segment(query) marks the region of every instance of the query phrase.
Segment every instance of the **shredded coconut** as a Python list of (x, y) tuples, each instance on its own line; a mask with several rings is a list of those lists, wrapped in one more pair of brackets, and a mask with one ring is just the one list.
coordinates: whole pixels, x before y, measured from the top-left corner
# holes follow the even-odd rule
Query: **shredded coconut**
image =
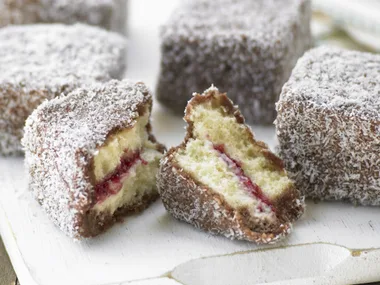
[[(201, 182), (194, 178), (192, 174), (181, 166), (181, 162), (176, 158), (178, 151), (183, 148), (194, 136), (193, 132), (194, 122), (191, 118), (190, 112), (194, 110), (198, 100), (204, 100), (203, 96), (222, 96), (219, 101), (221, 108), (229, 109), (240, 122), (239, 124), (244, 124), (244, 120), (240, 112), (226, 96), (219, 93), (218, 89), (213, 86), (200, 95), (196, 93), (189, 103), (186, 111), (185, 120), (188, 124), (185, 140), (178, 146), (170, 149), (160, 161), (160, 168), (157, 178), (157, 184), (161, 199), (165, 207), (174, 217), (214, 234), (221, 234), (231, 239), (246, 240), (261, 244), (266, 243), (274, 243), (283, 238), (291, 232), (293, 222), (301, 216), (304, 210), (304, 199), (300, 198), (297, 190), (293, 188), (285, 188), (285, 195), (278, 197), (276, 202), (282, 209), (277, 208), (279, 216), (269, 215), (257, 209), (251, 209), (244, 214), (244, 206), (233, 206), (222, 193), (217, 191), (210, 183)], [(245, 143), (254, 143), (263, 150), (267, 149), (266, 145), (253, 139), (252, 133), (252, 140)], [(276, 225), (276, 229), (271, 231), (264, 230), (268, 224)], [(250, 222), (243, 220), (249, 216)], [(278, 165), (283, 169), (281, 161)], [(283, 219), (280, 223), (279, 218)], [(254, 231), (253, 227), (258, 231)]]
[(252, 1), (220, 0), (214, 1), (197, 0), (189, 2), (176, 10), (167, 24), (163, 27), (161, 32), (162, 44), (161, 48), (162, 52), (161, 71), (157, 92), (158, 99), (177, 112), (182, 113), (192, 93), (204, 90), (212, 84), (217, 85), (222, 92), (227, 92), (236, 104), (238, 104), (248, 122), (253, 123), (272, 123), (275, 117), (275, 104), (281, 91), (282, 85), (286, 82), (297, 59), (311, 45), (311, 39), (309, 23), (310, 19), (310, 2), (306, 0), (266, 0)]
[(125, 23), (120, 22), (116, 24), (120, 19), (124, 13), (126, 0), (0, 0), (0, 27), (12, 24), (54, 23), (56, 22), (70, 24), (78, 22), (83, 22), (92, 25), (101, 26), (108, 29), (122, 30), (122, 26), (117, 26)]
[(97, 150), (106, 140), (111, 131), (131, 127), (139, 116), (139, 109), (151, 103), (151, 94), (144, 84), (113, 80), (101, 85), (77, 89), (66, 96), (62, 96), (43, 103), (33, 112), (26, 122), (25, 133), (22, 143), (25, 149), (25, 164), (29, 171), (29, 187), (36, 198), (53, 221), (67, 234), (72, 237), (79, 237), (82, 229), (86, 213), (93, 201), (93, 187), (90, 180), (90, 162)]
[(277, 106), (278, 116), (276, 122), (280, 156), (284, 159), (289, 175), (295, 180), (297, 185), (307, 196), (323, 199), (346, 199), (352, 202), (367, 205), (380, 205), (380, 139), (379, 135), (380, 107), (380, 56), (372, 54), (327, 47), (320, 47), (305, 54), (298, 62), (289, 81), (284, 86)]
[(106, 82), (113, 78), (119, 79), (123, 76), (125, 59), (126, 41), (123, 37), (97, 28), (79, 24), (69, 26), (58, 24), (42, 24), (27, 26), (10, 26), (0, 30), (0, 149), (1, 154), (13, 154), (21, 152), (20, 140), (25, 119), (43, 100), (55, 97), (63, 93), (67, 93), (78, 87), (97, 82)]

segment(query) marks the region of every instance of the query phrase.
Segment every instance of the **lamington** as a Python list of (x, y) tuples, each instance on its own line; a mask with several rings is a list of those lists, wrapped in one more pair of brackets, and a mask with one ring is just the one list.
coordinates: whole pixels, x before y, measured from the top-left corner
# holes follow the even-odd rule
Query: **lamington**
[(21, 146), (20, 142), (25, 120), (37, 106), (46, 99), (50, 99), (62, 94), (66, 94), (78, 87), (99, 82), (105, 82), (113, 79), (121, 79), (124, 73), (125, 65), (126, 39), (120, 35), (97, 28), (81, 24), (70, 25), (54, 24), (40, 24), (27, 26), (11, 26), (0, 29), (0, 155), (21, 154)]
[(304, 203), (293, 183), (288, 177), (281, 160), (269, 150), (265, 143), (256, 140), (251, 130), (244, 122), (244, 118), (236, 106), (213, 86), (202, 95), (196, 94), (189, 102), (186, 109), (185, 120), (188, 124), (185, 140), (177, 147), (171, 148), (161, 161), (158, 177), (158, 187), (164, 206), (174, 217), (211, 233), (223, 235), (231, 239), (246, 240), (260, 244), (267, 243), (272, 243), (284, 237), (290, 232), (292, 223), (300, 217), (304, 210)]
[(157, 143), (152, 133), (149, 119), (152, 105), (152, 95), (143, 83), (134, 83), (114, 80), (104, 84), (77, 89), (67, 95), (43, 102), (27, 119), (22, 143), (25, 149), (25, 162), (29, 176), (29, 187), (43, 209), (60, 229), (70, 236), (78, 239), (95, 236), (104, 231), (121, 218), (130, 213), (140, 212), (158, 197), (156, 182), (156, 176), (164, 148), (161, 144)]
[(277, 134), (279, 141), (279, 154), (283, 159), (290, 176), (307, 197), (324, 200), (347, 200), (357, 204), (379, 206), (380, 200), (380, 56), (372, 54), (324, 46), (312, 50), (304, 55), (298, 62), (289, 80), (284, 87), (277, 106), (278, 115), (276, 120)]
[(178, 113), (182, 113), (192, 92), (204, 90), (212, 84), (218, 86), (221, 91), (230, 93), (231, 99), (236, 103), (249, 123), (262, 124), (272, 124), (276, 116), (275, 103), (280, 95), (283, 84), (287, 81), (298, 58), (311, 46), (310, 21), (310, 0), (218, 0), (214, 1), (202, 0), (188, 1), (176, 10), (168, 22), (161, 29), (161, 70), (157, 90), (157, 97), (161, 103)]
[(11, 25), (33, 24), (40, 23), (57, 23), (72, 24), (79, 22), (98, 26), (123, 33), (125, 28), (126, 16), (126, 6), (127, 0), (0, 0), (0, 27)]

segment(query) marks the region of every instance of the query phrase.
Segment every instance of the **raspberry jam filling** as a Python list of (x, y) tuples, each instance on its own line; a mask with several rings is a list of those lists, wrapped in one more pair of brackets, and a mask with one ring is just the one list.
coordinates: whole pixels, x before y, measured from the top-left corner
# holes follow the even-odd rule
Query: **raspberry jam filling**
[[(260, 187), (255, 183), (247, 176), (245, 175), (241, 162), (238, 161), (230, 157), (225, 151), (224, 145), (213, 145), (214, 149), (219, 152), (220, 156), (232, 171), (239, 179), (243, 184), (248, 192), (259, 200), (270, 208), (275, 213), (275, 209), (273, 205), (265, 195)], [(260, 212), (263, 212), (264, 210), (261, 204), (258, 208)]]
[(95, 187), (96, 203), (101, 203), (111, 196), (118, 193), (122, 189), (123, 181), (128, 175), (131, 168), (140, 161), (142, 164), (146, 165), (148, 162), (141, 158), (141, 153), (142, 152), (138, 151), (131, 154), (126, 155), (121, 158), (119, 166), (111, 173), (104, 178), (102, 182), (98, 183)]

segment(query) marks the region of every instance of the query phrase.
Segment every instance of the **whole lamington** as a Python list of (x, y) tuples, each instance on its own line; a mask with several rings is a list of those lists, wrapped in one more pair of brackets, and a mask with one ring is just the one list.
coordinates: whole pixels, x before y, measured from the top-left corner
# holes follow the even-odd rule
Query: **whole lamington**
[(277, 105), (278, 116), (276, 122), (279, 145), (279, 152), (284, 161), (290, 176), (295, 180), (296, 184), (307, 196), (319, 199), (334, 200), (348, 200), (356, 204), (371, 205), (380, 205), (380, 88), (380, 56), (372, 54), (327, 47), (320, 47), (307, 53), (298, 62), (289, 81), (285, 84), (279, 101)]
[(207, 90), (202, 94), (197, 94), (190, 100), (186, 110), (185, 120), (188, 124), (186, 138), (182, 144), (169, 150), (161, 162), (158, 177), (158, 188), (165, 207), (174, 217), (211, 233), (223, 235), (231, 239), (245, 240), (258, 243), (274, 243), (289, 234), (293, 222), (302, 215), (304, 208), (304, 203), (292, 181), (288, 178), (281, 159), (272, 153), (264, 143), (256, 140), (250, 128), (244, 123), (244, 119), (237, 107), (222, 93), (213, 87)]
[(98, 28), (80, 24), (70, 26), (57, 24), (40, 24), (42, 25), (18, 26), (10, 26), (0, 30), (0, 154), (21, 154), (21, 139), (25, 120), (37, 106), (46, 99), (50, 99), (62, 94), (66, 94), (78, 87), (101, 82), (106, 82), (113, 78), (118, 79), (122, 78), (125, 67), (126, 38), (113, 33), (102, 30)]
[(280, 95), (282, 86), (288, 79), (296, 61), (311, 45), (310, 24), (310, 2), (306, 0), (218, 0), (214, 1), (200, 0), (191, 1), (176, 10), (161, 30), (161, 50), (162, 54), (161, 69), (157, 90), (157, 97), (164, 105), (178, 113), (182, 114), (187, 102), (191, 97), (191, 93), (207, 89), (212, 83), (223, 92), (227, 92), (231, 98), (239, 107), (248, 123), (272, 124), (276, 116), (275, 103)]
[(157, 198), (156, 176), (161, 156), (164, 149), (155, 139), (152, 134), (149, 120), (152, 103), (152, 95), (143, 83), (111, 81), (103, 85), (76, 89), (72, 93), (42, 103), (26, 121), (25, 134), (22, 141), (25, 151), (25, 162), (29, 176), (29, 187), (43, 209), (58, 227), (68, 235), (75, 238), (92, 237), (104, 231), (125, 215), (141, 211)]
[(92, 25), (100, 26), (107, 29), (124, 32), (125, 23), (126, 5), (127, 0), (0, 0), (0, 26), (42, 23), (58, 23), (73, 24), (80, 22)]

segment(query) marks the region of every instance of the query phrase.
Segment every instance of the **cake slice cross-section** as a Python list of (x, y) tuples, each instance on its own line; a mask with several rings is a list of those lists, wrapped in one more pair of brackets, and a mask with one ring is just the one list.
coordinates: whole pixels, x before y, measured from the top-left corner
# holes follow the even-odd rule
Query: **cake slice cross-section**
[(37, 108), (27, 120), (24, 137), (22, 141), (25, 151), (26, 163), (29, 173), (29, 187), (42, 207), (59, 228), (72, 237), (76, 238), (96, 236), (127, 214), (141, 211), (157, 198), (156, 176), (164, 147), (156, 141), (152, 134), (149, 120), (152, 101), (151, 92), (141, 83), (133, 83), (113, 80), (106, 84), (77, 89), (68, 95), (46, 101)]
[(232, 239), (246, 240), (258, 243), (272, 243), (287, 235), (291, 231), (292, 222), (300, 217), (304, 209), (304, 203), (293, 183), (288, 177), (281, 160), (269, 150), (263, 142), (256, 141), (250, 128), (244, 123), (244, 119), (237, 107), (230, 101), (226, 95), (219, 92), (217, 88), (213, 87), (201, 94), (197, 94), (190, 100), (186, 109), (185, 120), (188, 124), (186, 137), (183, 143), (177, 147), (170, 149), (161, 162), (158, 178), (158, 188), (166, 209), (176, 218), (187, 222), (197, 227), (216, 234), (220, 234)]

